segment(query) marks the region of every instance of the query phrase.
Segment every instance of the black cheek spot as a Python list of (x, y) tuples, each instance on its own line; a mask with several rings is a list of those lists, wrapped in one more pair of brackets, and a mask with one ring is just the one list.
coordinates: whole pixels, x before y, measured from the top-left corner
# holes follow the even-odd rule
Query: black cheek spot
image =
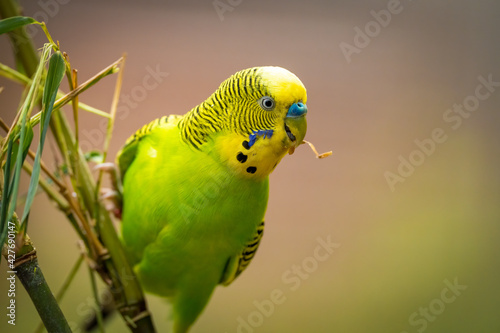
[(250, 167), (249, 167), (245, 170), (249, 173), (254, 174), (257, 170), (257, 168), (252, 166)]
[(247, 160), (248, 156), (244, 154), (241, 152), (239, 152), (236, 157), (239, 162), (241, 163), (245, 163)]
[(246, 149), (248, 150), (250, 149), (249, 142), (246, 140), (242, 142), (242, 146)]

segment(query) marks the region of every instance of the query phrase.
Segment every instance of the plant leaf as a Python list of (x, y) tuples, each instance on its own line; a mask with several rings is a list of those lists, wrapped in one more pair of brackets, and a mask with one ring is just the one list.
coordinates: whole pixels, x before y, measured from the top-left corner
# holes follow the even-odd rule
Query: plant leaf
[(26, 130), (23, 148), (23, 160), (25, 159), (28, 153), (34, 134), (30, 121), (27, 121), (26, 126)]
[(9, 203), (9, 209), (7, 215), (7, 221), (10, 221), (16, 207), (17, 197), (18, 192), (19, 188), (19, 182), (21, 173), (21, 169), (24, 162), (25, 155), (24, 154), (24, 142), (26, 135), (26, 122), (27, 114), (24, 112), (21, 124), (21, 130), (17, 152), (15, 153), (16, 159), (14, 171), (13, 176), (13, 180), (12, 184), (9, 189), (10, 202)]
[[(5, 238), (7, 234), (7, 225), (8, 227), (7, 218), (8, 204), (10, 200), (10, 188), (9, 188), (11, 173), (11, 159), (13, 143), (14, 140), (11, 138), (8, 143), (6, 162), (4, 166), (4, 186), (0, 206), (0, 244), (5, 244)], [(1, 255), (0, 260), (1, 262)]]
[(0, 20), (0, 34), (3, 34), (21, 27), (30, 24), (37, 23), (39, 22), (30, 17), (16, 16), (15, 17), (11, 17), (6, 19)]
[[(11, 136), (9, 141), (8, 154), (5, 168), (6, 174), (6, 177), (8, 172), (8, 181), (6, 178), (4, 185), (4, 195), (2, 203), (1, 214), (2, 223), (0, 224), (2, 227), (0, 236), (1, 244), (3, 244), (4, 238), (6, 235), (8, 222), (11, 221), (13, 215), (16, 207), (18, 194), (21, 169), (30, 146), (33, 136), (33, 132), (30, 124), (27, 120), (27, 114), (23, 113), (20, 126), (19, 143), (15, 143), (16, 139), (15, 135)], [(10, 180), (10, 169), (14, 169), (12, 177), (12, 183)]]
[[(23, 155), (22, 160), (24, 161), (27, 155), (34, 135), (30, 120), (25, 123), (25, 131), (23, 149), (22, 148)], [(19, 151), (19, 144), (18, 140), (21, 134), (19, 128), (22, 126), (17, 125), (15, 130), (12, 133), (17, 135), (13, 135), (14, 139), (13, 144), (13, 154), (11, 158), (10, 166), (11, 170), (13, 169), (17, 159), (17, 155)]]
[(49, 66), (42, 99), (43, 107), (41, 117), (40, 142), (37, 150), (34, 163), (27, 196), (21, 221), (23, 225), (29, 213), (29, 212), (38, 187), (38, 181), (40, 173), (40, 161), (49, 124), (56, 96), (65, 71), (65, 66), (64, 59), (59, 51), (52, 55), (49, 62)]

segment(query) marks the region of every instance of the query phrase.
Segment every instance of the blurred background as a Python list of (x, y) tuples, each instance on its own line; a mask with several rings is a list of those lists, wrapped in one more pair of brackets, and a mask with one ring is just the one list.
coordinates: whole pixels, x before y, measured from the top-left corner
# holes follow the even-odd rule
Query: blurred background
[[(265, 237), (251, 266), (229, 288), (219, 287), (191, 332), (346, 332), (351, 333), (500, 332), (500, 268), (499, 259), (500, 241), (500, 151), (498, 147), (500, 136), (500, 26), (498, 22), (500, 3), (496, 1), (319, 1), (250, 1), (246, 0), (168, 1), (105, 1), (50, 0), (44, 1), (21, 1), (25, 14), (45, 23), (79, 72), (79, 82), (83, 82), (127, 52), (121, 103), (109, 157), (110, 161), (130, 134), (150, 120), (169, 113), (183, 114), (210, 95), (224, 79), (240, 69), (265, 65), (280, 65), (295, 73), (308, 88), (308, 139), (321, 151), (334, 150), (330, 158), (318, 161), (305, 145), (284, 160), (271, 176), (271, 189)], [(79, 254), (73, 229), (43, 194), (39, 194), (31, 214), (29, 233), (36, 245), (42, 269), (53, 290), (58, 290)], [(7, 325), (6, 265), (3, 259), (0, 272), (0, 332), (33, 332), (38, 322), (37, 314), (18, 280), (16, 300), (17, 308), (16, 327)], [(81, 322), (90, 313), (91, 293), (87, 267), (82, 267), (61, 306), (71, 323)], [(102, 118), (81, 112), (81, 141), (84, 149), (102, 148), (104, 135)], [(81, 101), (106, 111), (110, 108), (116, 76), (111, 76), (80, 96)], [(0, 77), (0, 116), (11, 124), (22, 92), (20, 87)], [(159, 332), (166, 332), (169, 324), (169, 308), (161, 299), (148, 299)], [(8, 38), (0, 36), (0, 61), (14, 67)], [(39, 27), (28, 29), (40, 49), (46, 39)], [(120, 318), (114, 317), (109, 332), (126, 332)], [(56, 163), (48, 148), (43, 158), (50, 166)]]

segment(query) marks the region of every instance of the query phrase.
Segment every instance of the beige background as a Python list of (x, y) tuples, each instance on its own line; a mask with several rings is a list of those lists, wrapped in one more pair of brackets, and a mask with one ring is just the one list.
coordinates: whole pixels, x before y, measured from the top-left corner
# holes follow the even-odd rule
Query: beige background
[[(402, 1), (383, 28), (369, 12), (385, 10), (391, 1), (239, 1), (220, 0), (233, 8), (219, 16), (211, 0), (203, 1), (23, 1), (25, 14), (47, 22), (49, 30), (78, 70), (81, 83), (126, 52), (128, 56), (122, 93), (130, 102), (123, 101), (110, 152), (113, 157), (126, 138), (141, 125), (164, 114), (185, 112), (210, 95), (225, 78), (240, 69), (262, 65), (280, 65), (299, 75), (308, 90), (308, 138), (320, 151), (333, 150), (333, 157), (318, 161), (305, 146), (283, 161), (271, 177), (271, 190), (265, 238), (251, 267), (228, 288), (219, 288), (191, 332), (395, 332), (496, 332), (500, 330), (499, 246), (500, 224), (499, 126), (500, 86), (474, 110), (455, 130), (443, 117), (453, 105), (472, 101), (480, 76), (499, 82), (499, 3), (494, 1)], [(38, 249), (41, 265), (52, 288), (57, 291), (78, 255), (75, 233), (42, 193), (36, 198), (28, 230)], [(6, 325), (5, 261), (0, 268), (0, 332), (33, 332), (38, 319), (19, 282), (17, 288), (17, 327)], [(70, 321), (79, 322), (89, 311), (90, 290), (87, 269), (83, 267), (61, 306)], [(81, 101), (108, 111), (116, 76), (110, 77), (81, 96)], [(11, 122), (22, 90), (0, 77), (4, 91), (0, 95), (1, 117)], [(82, 113), (82, 141), (89, 147), (102, 148), (100, 117)], [(347, 61), (339, 45), (344, 42), (353, 45), (357, 28), (364, 29), (367, 24), (371, 34), (370, 43)], [(384, 173), (397, 173), (401, 155), (405, 160), (411, 156), (420, 164), (391, 190)], [(415, 140), (429, 140), (434, 129), (441, 129), (447, 139), (421, 160)], [(168, 309), (161, 300), (150, 300), (159, 332), (167, 331)], [(144, 81), (150, 67), (169, 74), (154, 88), (147, 90)], [(13, 65), (8, 38), (0, 37), (0, 62)], [(318, 237), (340, 244), (329, 256), (317, 251)], [(254, 302), (268, 305), (272, 293), (282, 295), (272, 311), (259, 312)], [(467, 289), (454, 293), (445, 289), (456, 280)], [(42, 46), (45, 38), (37, 27), (35, 37), (37, 48)], [(114, 320), (112, 332), (125, 331), (120, 320)], [(55, 162), (48, 148), (43, 159), (52, 166)], [(428, 320), (419, 311), (430, 306)], [(237, 330), (242, 320), (253, 325)], [(301, 274), (290, 269), (304, 265)]]

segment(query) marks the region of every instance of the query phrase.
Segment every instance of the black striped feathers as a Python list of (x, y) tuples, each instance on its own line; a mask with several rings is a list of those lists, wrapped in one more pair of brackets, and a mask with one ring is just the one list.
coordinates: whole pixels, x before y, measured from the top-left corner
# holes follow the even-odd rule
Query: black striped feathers
[(270, 95), (261, 77), (261, 69), (257, 67), (240, 71), (233, 75), (222, 83), (216, 91), (206, 100), (187, 113), (179, 124), (181, 131), (182, 139), (197, 149), (200, 149), (210, 135), (222, 130), (247, 136), (256, 131), (274, 128), (278, 120), (278, 114), (261, 108), (258, 102), (264, 96)]
[(247, 243), (244, 249), (241, 254), (236, 257), (230, 258), (227, 263), (221, 279), (220, 283), (226, 285), (230, 284), (235, 279), (246, 269), (255, 255), (261, 240), (263, 236), (264, 230), (264, 221), (262, 221), (257, 228), (252, 239)]
[(156, 119), (145, 125), (134, 133), (131, 137), (128, 138), (123, 148), (118, 152), (117, 157), (117, 163), (119, 167), (122, 180), (126, 171), (134, 159), (135, 157), (138, 145), (141, 139), (148, 135), (150, 132), (156, 128), (171, 124), (173, 124), (179, 120), (182, 116), (174, 115), (169, 115)]

